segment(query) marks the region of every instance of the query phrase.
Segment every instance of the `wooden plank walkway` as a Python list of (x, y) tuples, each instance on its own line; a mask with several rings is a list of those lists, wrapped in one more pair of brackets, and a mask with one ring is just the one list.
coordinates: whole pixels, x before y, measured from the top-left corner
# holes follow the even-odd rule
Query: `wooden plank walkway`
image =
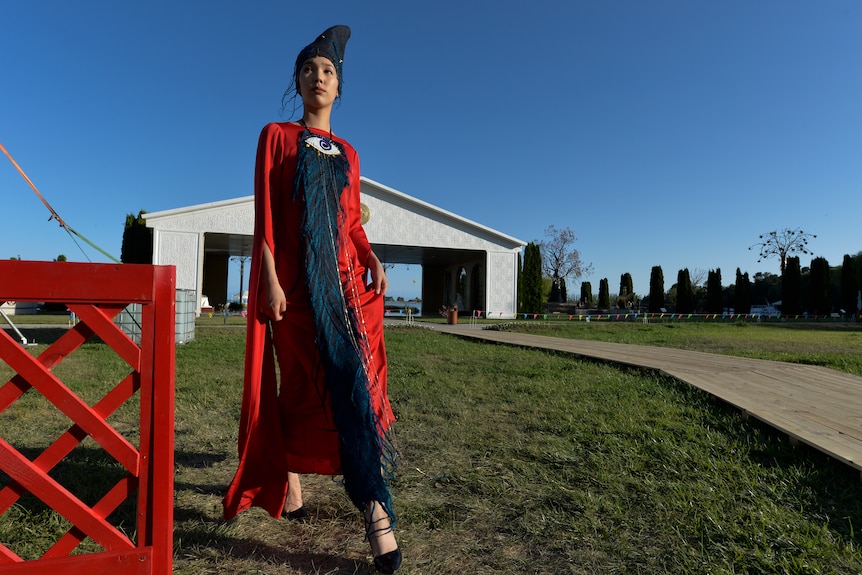
[(862, 378), (822, 367), (744, 358), (669, 348), (568, 339), (481, 329), (464, 325), (421, 324), (435, 330), (473, 339), (526, 347), (553, 350), (620, 364), (659, 371), (695, 386), (721, 399), (789, 436), (790, 440), (802, 442), (862, 472)]

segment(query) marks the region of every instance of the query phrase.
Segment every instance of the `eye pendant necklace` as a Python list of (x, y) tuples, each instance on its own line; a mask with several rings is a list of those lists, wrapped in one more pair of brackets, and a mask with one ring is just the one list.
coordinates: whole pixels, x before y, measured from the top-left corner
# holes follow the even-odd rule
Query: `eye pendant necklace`
[(311, 132), (304, 119), (300, 119), (299, 124), (310, 134), (304, 141), (306, 145), (325, 155), (336, 156), (341, 154), (341, 150), (339, 146), (333, 144), (331, 128), (329, 139)]

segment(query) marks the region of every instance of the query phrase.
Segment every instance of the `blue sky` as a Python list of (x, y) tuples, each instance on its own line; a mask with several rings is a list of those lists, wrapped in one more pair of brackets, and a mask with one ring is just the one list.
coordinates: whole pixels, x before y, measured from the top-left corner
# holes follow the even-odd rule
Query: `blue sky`
[[(357, 147), (365, 176), (524, 241), (541, 240), (548, 225), (575, 230), (582, 259), (593, 266), (593, 292), (604, 277), (616, 292), (621, 273), (632, 273), (636, 293), (647, 294), (651, 267), (661, 265), (668, 289), (681, 269), (721, 269), (724, 285), (734, 282), (735, 270), (779, 272), (776, 259), (760, 263), (749, 249), (759, 234), (781, 228), (801, 228), (818, 236), (809, 246), (833, 265), (862, 250), (862, 6), (857, 0), (617, 1), (377, 2), (174, 1), (56, 1), (6, 2), (0, 10), (0, 140), (56, 210), (75, 230), (118, 257), (125, 215), (251, 195), (256, 139), (265, 122), (291, 119), (279, 111), (297, 51), (327, 27), (340, 22), (353, 28), (344, 65), (343, 101), (333, 114), (333, 128)], [(6, 158), (0, 156), (0, 256), (49, 261), (61, 253), (75, 261), (108, 261), (91, 247), (78, 245), (59, 227)], [(417, 270), (393, 272), (390, 295), (414, 296)]]

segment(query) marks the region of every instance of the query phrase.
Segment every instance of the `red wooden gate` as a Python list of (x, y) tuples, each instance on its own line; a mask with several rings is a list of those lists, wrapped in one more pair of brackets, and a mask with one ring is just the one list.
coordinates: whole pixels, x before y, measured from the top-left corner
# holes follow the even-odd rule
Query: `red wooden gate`
[[(37, 559), (24, 560), (0, 541), (0, 573), (36, 575), (168, 575), (172, 568), (174, 446), (175, 274), (174, 267), (127, 264), (4, 261), (0, 263), (0, 301), (58, 302), (66, 305), (80, 321), (35, 357), (6, 331), (0, 328), (0, 359), (16, 374), (0, 388), (0, 416), (26, 393), (39, 393), (74, 424), (31, 461), (0, 435), (0, 469), (9, 479), (0, 492), (0, 515), (5, 514), (27, 491), (74, 526)], [(92, 337), (98, 338), (129, 365), (128, 374), (91, 407), (51, 371)], [(50, 471), (88, 437), (123, 468), (123, 477), (92, 506), (83, 502), (50, 475)], [(138, 447), (108, 422), (108, 417), (137, 393), (141, 408)], [(112, 320), (130, 304), (140, 304), (140, 345), (136, 344)], [(136, 497), (134, 535), (129, 537), (107, 520), (110, 514), (131, 497)], [(96, 543), (103, 552), (72, 554), (86, 537)]]

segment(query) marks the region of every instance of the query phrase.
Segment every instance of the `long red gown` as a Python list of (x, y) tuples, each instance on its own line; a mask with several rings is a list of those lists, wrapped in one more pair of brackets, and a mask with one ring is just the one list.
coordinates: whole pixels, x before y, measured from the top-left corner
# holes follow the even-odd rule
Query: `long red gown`
[[(316, 331), (305, 281), (304, 249), (300, 237), (301, 203), (292, 197), (292, 191), (299, 140), (304, 128), (294, 123), (269, 123), (262, 131), (258, 146), (255, 173), (255, 229), (249, 286), (248, 319), (242, 407), (239, 428), (239, 467), (224, 499), (224, 515), (227, 519), (252, 506), (261, 507), (277, 519), (281, 514), (287, 492), (287, 472), (329, 474), (340, 473), (338, 437), (324, 385), (323, 368), (315, 341)], [(345, 296), (354, 303), (358, 302), (367, 335), (369, 394), (373, 409), (382, 429), (387, 429), (395, 419), (387, 397), (387, 374), (383, 330), (383, 297), (367, 288), (365, 267), (371, 248), (361, 224), (359, 162), (357, 153), (346, 141), (333, 136), (344, 148), (350, 167), (349, 182), (340, 197), (342, 212), (338, 264)], [(275, 258), (277, 275), (287, 298), (287, 310), (280, 322), (272, 322), (259, 310), (261, 264), (264, 244), (268, 246)], [(312, 130), (316, 134), (327, 137), (331, 134)], [(280, 371), (280, 378), (276, 376), (276, 364)]]

